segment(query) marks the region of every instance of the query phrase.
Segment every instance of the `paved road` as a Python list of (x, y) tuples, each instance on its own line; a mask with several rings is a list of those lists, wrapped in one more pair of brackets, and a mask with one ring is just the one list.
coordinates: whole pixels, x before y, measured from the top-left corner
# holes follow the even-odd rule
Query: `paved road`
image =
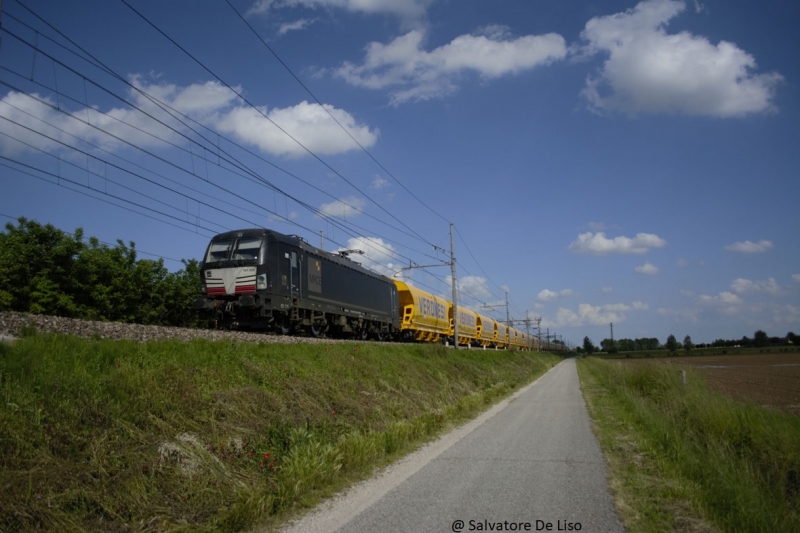
[(604, 462), (597, 442), (591, 430), (587, 410), (581, 394), (574, 360), (565, 360), (524, 390), (478, 419), (406, 459), (379, 478), (365, 482), (345, 495), (323, 505), (292, 528), (292, 532), (333, 531), (340, 533), (480, 531), (575, 531), (609, 532), (623, 532), (609, 493)]

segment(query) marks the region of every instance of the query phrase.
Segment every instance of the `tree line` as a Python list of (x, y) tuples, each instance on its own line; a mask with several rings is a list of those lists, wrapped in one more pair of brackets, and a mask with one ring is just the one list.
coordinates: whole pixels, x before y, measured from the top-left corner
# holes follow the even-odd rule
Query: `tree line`
[(696, 348), (700, 349), (714, 347), (758, 347), (798, 345), (800, 338), (791, 331), (784, 337), (770, 337), (762, 330), (757, 330), (752, 339), (745, 336), (741, 339), (727, 340), (718, 339), (709, 344), (703, 343), (695, 345), (689, 335), (685, 336), (681, 344), (674, 335), (670, 334), (664, 343), (660, 344), (657, 338), (625, 339), (612, 340), (608, 338), (602, 340), (599, 347), (595, 346), (588, 336), (584, 337), (582, 351), (589, 354), (599, 351), (610, 353), (653, 350), (665, 350), (673, 352), (683, 349), (687, 353)]
[(49, 224), (43, 225), (25, 218), (19, 218), (16, 226), (9, 222), (0, 236), (0, 310), (7, 310), (93, 320), (176, 326), (197, 326), (197, 313), (191, 308), (192, 300), (200, 291), (200, 264), (196, 259), (182, 260), (184, 269), (169, 273), (162, 260), (138, 259), (134, 241), (126, 244), (120, 239), (114, 247), (104, 244), (94, 237), (84, 240), (84, 232), (80, 227), (71, 235)]

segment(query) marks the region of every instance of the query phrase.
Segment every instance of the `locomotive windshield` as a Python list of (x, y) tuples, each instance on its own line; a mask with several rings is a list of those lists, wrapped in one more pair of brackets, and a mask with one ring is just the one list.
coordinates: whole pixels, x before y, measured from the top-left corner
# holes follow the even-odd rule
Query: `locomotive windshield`
[(207, 264), (231, 260), (236, 261), (257, 261), (261, 250), (262, 239), (259, 237), (245, 237), (234, 240), (232, 239), (211, 241), (205, 261)]

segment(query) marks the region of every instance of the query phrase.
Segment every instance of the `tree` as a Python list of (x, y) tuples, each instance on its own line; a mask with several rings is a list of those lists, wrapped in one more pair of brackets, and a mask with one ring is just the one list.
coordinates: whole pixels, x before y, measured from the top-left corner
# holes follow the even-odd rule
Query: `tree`
[(6, 224), (6, 233), (0, 233), (0, 307), (16, 311), (73, 317), (78, 315), (78, 309), (71, 290), (75, 261), (85, 247), (81, 241), (83, 234), (80, 228), (76, 230), (73, 237), (49, 224), (44, 226), (36, 222), (20, 217), (16, 227), (11, 223)]
[(583, 347), (584, 351), (588, 354), (591, 354), (597, 349), (587, 335), (583, 341)]
[(757, 347), (766, 347), (769, 343), (769, 339), (767, 333), (762, 330), (757, 330), (754, 334), (753, 345)]
[(667, 339), (665, 346), (670, 352), (673, 352), (677, 350), (678, 346), (678, 344), (676, 339), (674, 335), (670, 334)]
[(51, 226), (20, 218), (17, 226), (6, 224), (6, 232), (0, 234), (0, 308), (22, 312), (88, 319), (180, 326), (195, 326), (198, 322), (198, 315), (192, 308), (192, 300), (201, 290), (200, 265), (196, 260), (183, 261), (185, 269), (172, 273), (168, 272), (162, 260), (138, 260), (134, 242), (125, 245), (120, 239), (115, 246), (108, 246), (92, 236), (86, 244), (80, 227), (72, 236)]
[(690, 336), (686, 335), (683, 342), (683, 345), (685, 352), (689, 353), (694, 348), (694, 344), (693, 344)]

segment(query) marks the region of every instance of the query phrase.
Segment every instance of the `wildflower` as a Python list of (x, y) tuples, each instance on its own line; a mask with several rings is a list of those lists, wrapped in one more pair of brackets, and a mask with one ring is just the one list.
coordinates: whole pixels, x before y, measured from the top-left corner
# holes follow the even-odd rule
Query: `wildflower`
[(274, 462), (273, 462), (269, 464), (270, 468), (275, 468), (275, 466)]
[(248, 456), (251, 457), (253, 456), (253, 452), (251, 450), (249, 453), (248, 451)]
[(270, 458), (271, 456), (271, 454), (269, 453), (265, 453), (264, 456), (266, 458)]

